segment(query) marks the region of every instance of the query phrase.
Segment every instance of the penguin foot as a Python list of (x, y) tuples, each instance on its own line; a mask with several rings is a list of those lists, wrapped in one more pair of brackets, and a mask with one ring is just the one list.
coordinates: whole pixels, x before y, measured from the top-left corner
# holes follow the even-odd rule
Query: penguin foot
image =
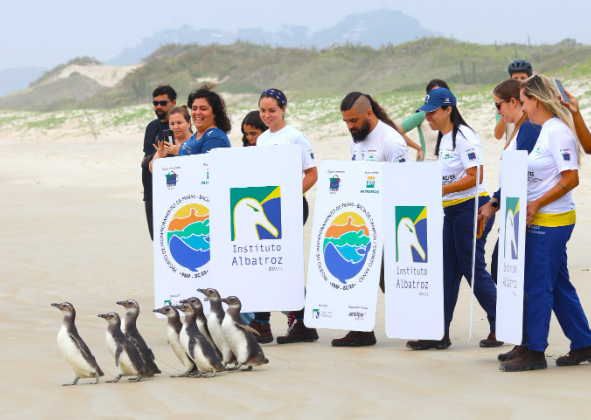
[(98, 372), (99, 371), (95, 372), (95, 378), (96, 378), (95, 382), (91, 383), (94, 384), (98, 384), (100, 379), (100, 376)]
[(198, 378), (202, 376), (202, 373), (200, 372), (197, 373), (189, 374), (188, 377), (193, 378)]
[(63, 386), (72, 386), (77, 384), (80, 378), (76, 377), (71, 383), (67, 383), (62, 385)]
[(228, 371), (231, 371), (239, 369), (242, 365), (242, 363), (238, 363), (234, 365), (235, 366), (229, 367), (227, 365), (225, 369)]
[(215, 377), (216, 373), (215, 368), (212, 372), (212, 373), (209, 374), (204, 376), (206, 378)]
[(106, 381), (106, 383), (116, 383), (121, 379), (122, 375), (121, 374), (119, 375), (112, 380)]
[(190, 376), (189, 372), (184, 372), (184, 373), (177, 375), (170, 375), (171, 379), (172, 378), (186, 377)]
[(246, 367), (248, 368), (242, 369), (240, 370), (242, 371), (250, 371), (254, 368), (251, 366)]
[(128, 381), (131, 382), (137, 382), (141, 381), (142, 376), (143, 375), (139, 374), (135, 377), (129, 378)]

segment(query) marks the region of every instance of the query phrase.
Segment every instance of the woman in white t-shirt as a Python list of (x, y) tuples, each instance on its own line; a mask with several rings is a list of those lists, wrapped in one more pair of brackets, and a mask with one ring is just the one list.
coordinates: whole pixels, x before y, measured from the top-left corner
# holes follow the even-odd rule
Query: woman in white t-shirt
[[(472, 285), (472, 254), (475, 200), (477, 198), (480, 207), (490, 199), (482, 182), (483, 173), (477, 183), (477, 167), (483, 165), (481, 144), (479, 137), (466, 123), (456, 107), (456, 99), (452, 92), (443, 87), (430, 91), (419, 111), (424, 111), (431, 129), (439, 131), (436, 152), (442, 168), (442, 191), (444, 211), (443, 244), (443, 263), (445, 334), (441, 340), (428, 340), (408, 341), (407, 347), (417, 350), (424, 350), (432, 348), (443, 349), (450, 347), (449, 329), (458, 296), (462, 276)], [(496, 340), (495, 333), (496, 309), (496, 288), (491, 276), (486, 269), (486, 263), (484, 258), (486, 238), (494, 223), (494, 218), (491, 218), (484, 228), (481, 236), (476, 242), (476, 256), (474, 293), (480, 304), (486, 312), (490, 327), (490, 333), (487, 339), (480, 341), (480, 347), (498, 347), (504, 343)]]
[(555, 360), (558, 366), (572, 366), (591, 359), (591, 330), (575, 289), (569, 278), (566, 247), (572, 233), (576, 219), (575, 205), (572, 196), (572, 190), (579, 184), (578, 167), (580, 156), (579, 145), (573, 131), (573, 124), (561, 105), (553, 82), (545, 76), (537, 75), (527, 79), (521, 86), (521, 98), (524, 110), (532, 122), (542, 125), (542, 130), (534, 147), (528, 158), (528, 170), (527, 227), (525, 251), (525, 276), (524, 289), (527, 301), (526, 314), (527, 342), (518, 356), (499, 365), (502, 371), (520, 371), (545, 369), (547, 364), (544, 352), (548, 345), (548, 337), (552, 309), (567, 338), (571, 339), (571, 352)]
[[(287, 100), (285, 94), (278, 89), (267, 89), (261, 95), (259, 101), (260, 118), (269, 129), (261, 134), (257, 139), (256, 143), (257, 147), (297, 144), (300, 146), (302, 155), (303, 188), (304, 194), (313, 187), (318, 178), (318, 174), (313, 152), (308, 138), (298, 130), (286, 123), (284, 117), (287, 107)], [(288, 331), (286, 335), (277, 337), (277, 344), (284, 344), (298, 342), (311, 342), (319, 339), (316, 329), (307, 328), (304, 324), (304, 307), (302, 310), (291, 312), (288, 316)], [(269, 321), (270, 313), (261, 313), (255, 313), (255, 319), (251, 322), (250, 326), (258, 331), (263, 336), (272, 338)], [(308, 203), (305, 196), (303, 196), (304, 220), (305, 225), (309, 212)]]

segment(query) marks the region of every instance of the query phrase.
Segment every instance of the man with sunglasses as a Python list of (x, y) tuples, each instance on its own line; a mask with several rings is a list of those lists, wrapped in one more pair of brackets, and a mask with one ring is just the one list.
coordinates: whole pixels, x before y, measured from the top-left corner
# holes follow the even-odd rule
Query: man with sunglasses
[(152, 102), (157, 119), (150, 122), (146, 128), (143, 148), (144, 154), (141, 166), (142, 168), (142, 181), (144, 189), (144, 198), (147, 221), (150, 235), (153, 241), (153, 213), (152, 190), (152, 175), (149, 169), (149, 165), (156, 151), (154, 146), (158, 144), (158, 140), (165, 140), (164, 130), (169, 130), (169, 124), (168, 120), (170, 112), (176, 105), (176, 101), (177, 95), (174, 89), (168, 85), (164, 85), (156, 88), (153, 93), (153, 102)]

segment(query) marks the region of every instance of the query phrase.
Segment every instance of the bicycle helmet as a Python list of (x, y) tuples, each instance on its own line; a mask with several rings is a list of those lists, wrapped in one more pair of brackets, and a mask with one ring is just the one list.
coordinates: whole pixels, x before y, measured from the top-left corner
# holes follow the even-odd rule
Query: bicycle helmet
[(525, 60), (519, 59), (510, 63), (508, 67), (508, 71), (509, 75), (513, 75), (514, 73), (518, 73), (523, 72), (527, 73), (528, 77), (531, 77), (533, 72), (532, 66), (530, 62)]

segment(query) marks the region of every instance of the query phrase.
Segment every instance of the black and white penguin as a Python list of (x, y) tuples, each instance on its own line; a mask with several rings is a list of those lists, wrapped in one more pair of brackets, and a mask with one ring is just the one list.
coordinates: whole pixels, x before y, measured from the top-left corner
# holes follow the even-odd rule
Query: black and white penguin
[(179, 335), (182, 329), (182, 324), (178, 310), (174, 307), (170, 306), (165, 306), (159, 309), (155, 309), (152, 311), (166, 315), (168, 320), (167, 331), (168, 341), (177, 357), (183, 365), (185, 369), (185, 372), (179, 375), (172, 375), (172, 377), (185, 377), (192, 373), (196, 373), (197, 369), (195, 364), (183, 348), (180, 342)]
[(199, 369), (199, 373), (195, 375), (188, 375), (191, 377), (200, 377), (203, 373), (207, 373), (206, 377), (211, 377), (215, 376), (216, 372), (224, 370), (224, 366), (216, 351), (200, 331), (196, 323), (196, 315), (193, 306), (188, 303), (184, 303), (180, 306), (175, 307), (185, 313), (183, 323), (183, 327), (180, 333), (179, 337), (182, 347), (195, 363)]
[(148, 346), (137, 328), (137, 322), (140, 312), (140, 308), (138, 302), (132, 299), (130, 299), (123, 301), (118, 301), (117, 304), (126, 307), (126, 313), (122, 327), (122, 331), (138, 348), (151, 371), (155, 374), (160, 374), (161, 372), (155, 362), (155, 357), (152, 351)]
[(237, 297), (233, 296), (220, 300), (228, 305), (222, 325), (222, 330), (230, 345), (233, 352), (237, 356), (238, 366), (247, 366), (247, 370), (251, 370), (253, 366), (259, 366), (270, 362), (265, 358), (264, 353), (260, 345), (255, 338), (253, 333), (258, 333), (254, 329), (244, 324), (240, 315), (241, 307), (241, 302)]
[(222, 324), (225, 314), (222, 304), (221, 296), (217, 290), (212, 288), (206, 289), (197, 289), (197, 291), (204, 294), (210, 302), (210, 312), (207, 318), (207, 325), (211, 336), (217, 347), (220, 351), (222, 355), (222, 360), (227, 369), (229, 364), (233, 363), (237, 363), (236, 357), (232, 351), (231, 347), (222, 330)]
[(100, 377), (104, 375), (87, 345), (79, 335), (75, 324), (76, 312), (72, 304), (68, 302), (54, 303), (50, 305), (57, 308), (63, 313), (63, 319), (62, 326), (57, 337), (57, 344), (63, 356), (71, 367), (74, 377), (73, 383), (62, 384), (65, 386), (76, 385), (80, 378), (96, 378), (94, 384), (98, 383)]
[(196, 324), (200, 331), (214, 348), (214, 349), (218, 349), (210, 334), (207, 323), (207, 319), (205, 316), (202, 303), (200, 299), (196, 297), (189, 297), (191, 298), (181, 300), (179, 304), (188, 303), (193, 306), (196, 316)]
[(123, 376), (134, 376), (128, 380), (134, 382), (138, 382), (144, 377), (153, 377), (154, 373), (149, 368), (135, 344), (121, 331), (121, 320), (118, 314), (114, 312), (110, 312), (106, 314), (99, 314), (98, 317), (104, 318), (108, 323), (108, 327), (106, 333), (106, 342), (109, 350), (115, 359), (116, 366), (119, 368), (119, 375), (113, 380), (106, 382), (111, 383), (117, 383)]

